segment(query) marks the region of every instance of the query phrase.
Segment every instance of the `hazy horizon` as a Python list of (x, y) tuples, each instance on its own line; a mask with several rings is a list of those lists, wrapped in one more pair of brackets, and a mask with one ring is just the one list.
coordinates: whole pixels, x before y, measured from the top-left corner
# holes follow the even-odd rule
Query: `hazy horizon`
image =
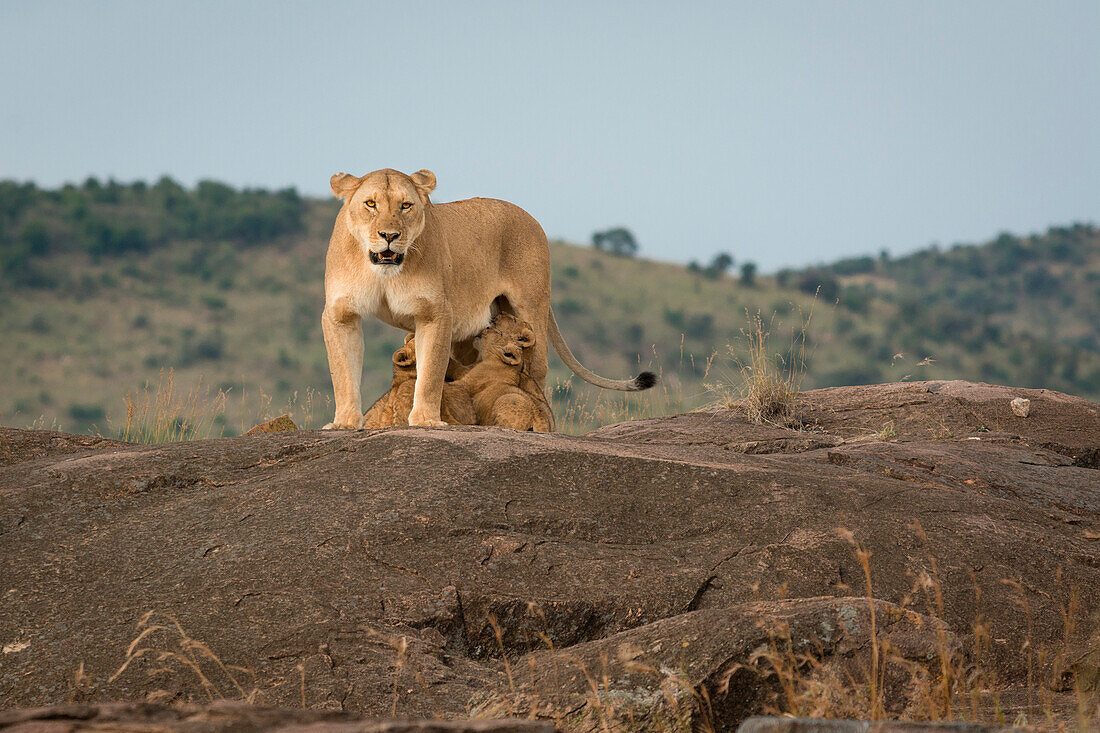
[(683, 262), (725, 251), (770, 269), (887, 250), (897, 255), (936, 242), (983, 241), (1005, 230), (1023, 234), (1070, 222), (1100, 220), (1100, 47), (1092, 41), (1100, 22), (1100, 5), (1086, 2), (889, 5), (870, 3), (736, 5), (701, 3), (678, 8), (655, 3), (533, 6), (491, 3), (405, 7), (370, 4), (49, 2), (0, 6), (0, 59), (5, 67), (1, 176), (50, 187), (87, 178), (153, 181), (165, 174), (189, 186), (206, 177), (239, 186), (294, 187), (307, 196), (328, 196), (328, 176), (339, 170), (361, 173), (377, 168), (432, 169), (439, 178), (438, 202), (483, 195), (513, 200), (537, 217), (551, 237), (586, 243), (593, 231), (623, 224), (634, 231), (645, 257)]

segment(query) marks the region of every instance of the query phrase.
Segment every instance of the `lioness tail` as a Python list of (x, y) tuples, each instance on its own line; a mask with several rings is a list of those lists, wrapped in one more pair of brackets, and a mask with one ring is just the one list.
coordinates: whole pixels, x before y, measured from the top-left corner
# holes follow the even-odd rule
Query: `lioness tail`
[(658, 379), (654, 373), (647, 371), (642, 372), (632, 379), (622, 380), (614, 380), (603, 377), (591, 371), (583, 366), (572, 353), (561, 334), (551, 307), (549, 314), (549, 326), (548, 333), (550, 340), (559, 356), (562, 360), (574, 373), (585, 381), (602, 388), (623, 391), (639, 391), (651, 388)]

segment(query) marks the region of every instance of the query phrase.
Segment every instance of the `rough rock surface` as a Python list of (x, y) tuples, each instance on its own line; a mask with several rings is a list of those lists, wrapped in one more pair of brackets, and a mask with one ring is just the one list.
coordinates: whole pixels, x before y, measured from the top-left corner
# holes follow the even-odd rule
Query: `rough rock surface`
[(737, 733), (1007, 733), (1012, 730), (1020, 729), (1001, 726), (992, 727), (979, 724), (963, 723), (926, 723), (883, 721), (832, 720), (776, 717), (756, 717), (748, 719), (737, 729)]
[(284, 414), (261, 424), (255, 426), (243, 434), (248, 435), (267, 433), (289, 431), (295, 431), (299, 429), (288, 414)]
[[(595, 727), (608, 714), (683, 720), (709, 714), (726, 727), (767, 708), (777, 687), (764, 653), (776, 641), (858, 673), (870, 654), (870, 605), (851, 537), (869, 551), (878, 636), (889, 639), (900, 664), (934, 668), (937, 653), (982, 648), (982, 659), (1004, 685), (1022, 684), (1031, 664), (1056, 686), (1064, 671), (1100, 667), (1100, 638), (1093, 637), (1100, 601), (1100, 405), (1059, 393), (957, 382), (926, 382), (812, 391), (800, 396), (801, 430), (752, 425), (732, 411), (718, 410), (612, 425), (582, 437), (521, 433), (495, 428), (403, 428), (358, 432), (286, 432), (149, 447), (0, 427), (0, 700), (8, 707), (122, 699), (180, 702), (222, 697), (382, 716), (544, 715), (569, 728)], [(912, 708), (911, 691), (899, 682), (888, 701), (896, 714)], [(1032, 402), (1028, 418), (1015, 417), (1009, 403), (1021, 395)], [(943, 592), (940, 605), (931, 586), (918, 587), (922, 572)]]
[(454, 721), (430, 720), (369, 720), (344, 712), (262, 707), (240, 702), (223, 701), (205, 705), (184, 704), (173, 706), (149, 703), (70, 704), (31, 709), (0, 711), (0, 730), (9, 733), (68, 733), (113, 731), (170, 733), (553, 733), (553, 723), (524, 720), (476, 720)]

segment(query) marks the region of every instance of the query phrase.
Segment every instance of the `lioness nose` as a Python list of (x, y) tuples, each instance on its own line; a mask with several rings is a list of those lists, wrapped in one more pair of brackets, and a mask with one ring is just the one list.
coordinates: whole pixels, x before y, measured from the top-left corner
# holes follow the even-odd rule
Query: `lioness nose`
[(379, 231), (378, 233), (387, 243), (391, 243), (395, 240), (400, 236), (400, 232), (395, 232)]

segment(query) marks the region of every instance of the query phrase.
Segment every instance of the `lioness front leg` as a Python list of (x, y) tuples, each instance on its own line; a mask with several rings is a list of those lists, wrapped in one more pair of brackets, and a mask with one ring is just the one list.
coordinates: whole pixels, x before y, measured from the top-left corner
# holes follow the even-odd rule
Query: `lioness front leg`
[(449, 309), (445, 312), (436, 311), (423, 317), (417, 316), (415, 342), (417, 373), (412, 409), (408, 421), (410, 426), (437, 426), (446, 424), (441, 418), (440, 409), (443, 387), (451, 350), (452, 316)]
[(362, 426), (363, 418), (361, 396), (362, 361), (364, 349), (360, 315), (338, 303), (326, 307), (322, 316), (322, 326), (334, 391), (335, 405), (335, 420), (322, 429), (357, 429)]

